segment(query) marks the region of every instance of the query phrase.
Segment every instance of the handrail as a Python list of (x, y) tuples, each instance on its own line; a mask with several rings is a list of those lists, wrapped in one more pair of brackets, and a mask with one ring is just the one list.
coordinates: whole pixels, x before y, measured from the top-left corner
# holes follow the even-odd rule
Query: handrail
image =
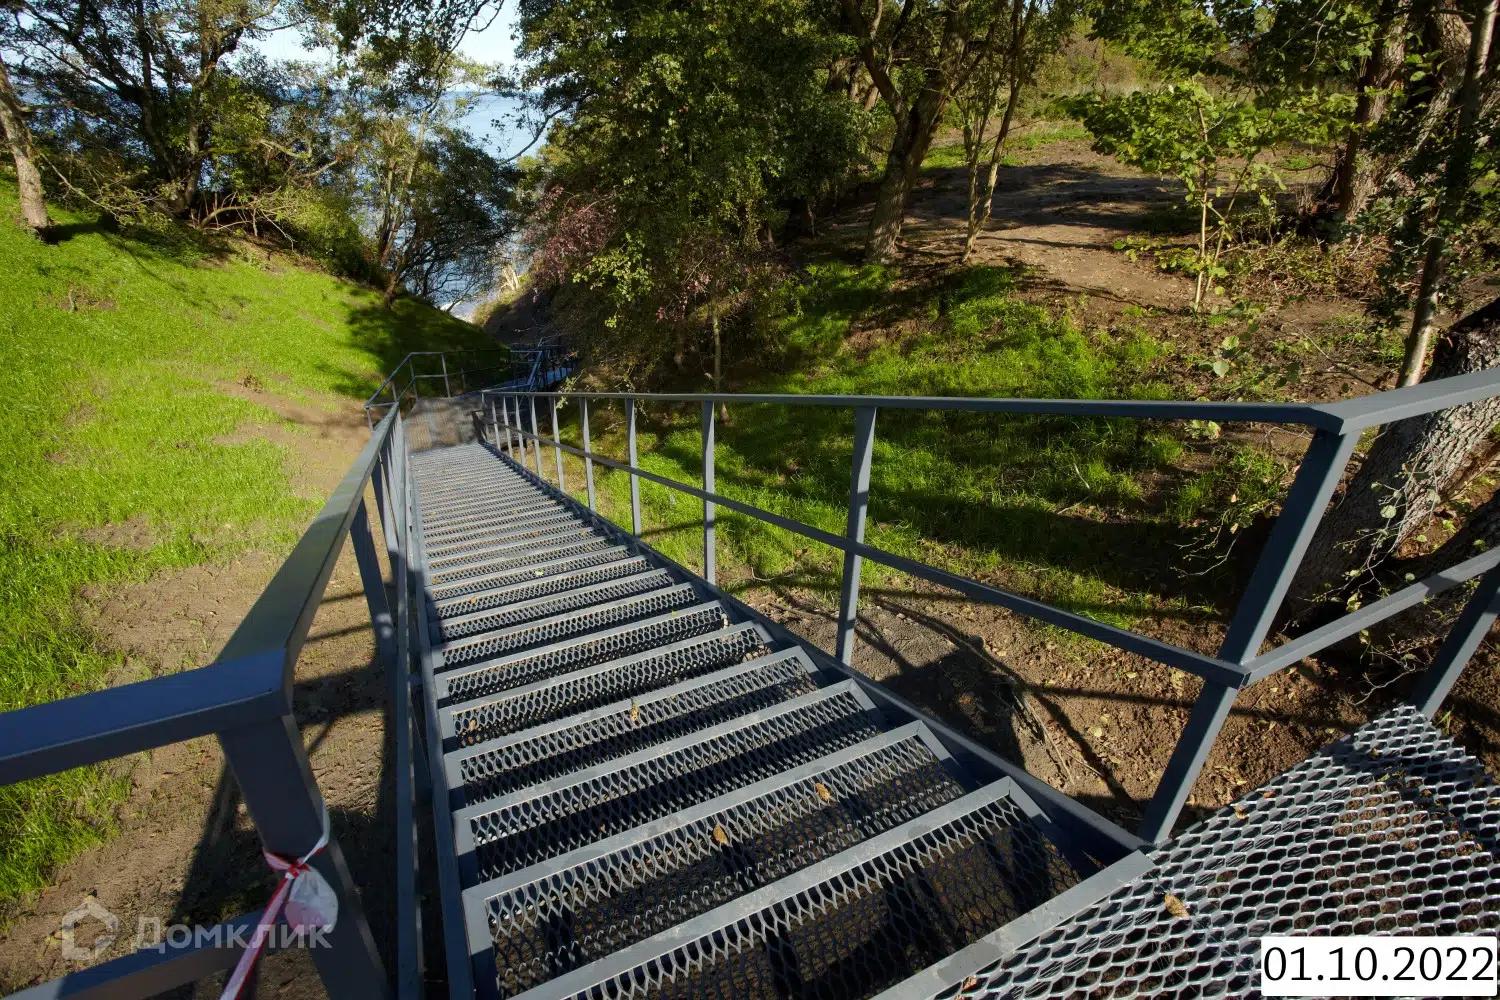
[[(545, 480), (540, 453), (544, 444), (556, 454), (558, 488), (563, 490), (562, 453), (583, 458), (589, 509), (595, 509), (594, 464), (625, 472), (630, 477), (632, 535), (642, 535), (638, 481), (643, 479), (699, 499), (704, 505), (704, 576), (715, 585), (714, 511), (721, 506), (839, 550), (845, 557), (837, 632), (838, 658), (849, 665), (854, 645), (861, 562), (866, 559), (1204, 678), (1203, 688), (1149, 806), (1139, 834), (1151, 844), (1167, 839), (1238, 691), (1430, 597), (1478, 577), (1485, 578), (1455, 632), (1431, 665), (1420, 707), (1430, 717), (1500, 608), (1500, 551), (1478, 555), (1263, 654), (1260, 650), (1362, 430), (1500, 394), (1500, 369), (1489, 370), (1333, 403), (1299, 404), (1130, 400), (1084, 400), (776, 394), (585, 392), (486, 390), (480, 394), (497, 450), (502, 444), (525, 469), (529, 441), (537, 478)], [(1199, 653), (874, 547), (864, 542), (876, 413), (881, 409), (961, 411), (996, 414), (1300, 424), (1315, 432), (1216, 656)], [(857, 415), (846, 533), (841, 536), (722, 495), (714, 489), (714, 423), (719, 405), (762, 404), (851, 408)], [(704, 481), (702, 488), (642, 469), (637, 458), (636, 407), (642, 401), (700, 404)], [(628, 460), (620, 461), (593, 452), (588, 436), (589, 401), (621, 401), (626, 412)], [(556, 404), (570, 398), (579, 402), (583, 448), (561, 442)], [(536, 400), (547, 401), (553, 414), (550, 440), (536, 426)], [(522, 399), (531, 411), (531, 430), (525, 428)]]
[[(365, 507), (365, 490), (373, 479), (384, 522), (394, 460), (394, 434), (400, 424), (399, 408), (393, 408), (379, 423), (361, 453), (213, 663), (205, 667), (42, 704), (0, 714), (0, 785), (11, 783), (213, 733), (217, 735), (266, 850), (285, 857), (305, 856), (325, 833), (325, 807), (292, 712), (293, 670), (346, 539), (353, 541), (382, 658), (391, 663), (391, 624)], [(203, 976), (205, 970), (231, 966), (245, 946), (244, 934), (227, 935), (247, 920), (239, 917), (209, 934), (194, 934), (189, 945), (165, 944), (158, 959), (133, 954), (38, 987), (43, 995), (72, 995), (101, 986), (118, 998), (144, 997)], [(327, 947), (310, 949), (330, 997), (354, 1000), (389, 997), (390, 984), (336, 838), (310, 861), (338, 896), (338, 921), (326, 937)]]

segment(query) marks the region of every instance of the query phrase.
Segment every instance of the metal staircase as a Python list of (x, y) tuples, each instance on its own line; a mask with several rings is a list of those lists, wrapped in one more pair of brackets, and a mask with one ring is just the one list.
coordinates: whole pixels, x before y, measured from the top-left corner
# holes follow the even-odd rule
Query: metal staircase
[(859, 682), (812, 650), (543, 483), (493, 447), (476, 443), (412, 456), (417, 568), (425, 590), (419, 644), (435, 679), (429, 690), (443, 750), (443, 793), (451, 822), (473, 988), (477, 996), (872, 996), (1021, 920), (1046, 921), (1037, 909), (1128, 852), (1134, 839), (1120, 830), (1087, 845), (1060, 832), (1041, 806), (989, 757)]

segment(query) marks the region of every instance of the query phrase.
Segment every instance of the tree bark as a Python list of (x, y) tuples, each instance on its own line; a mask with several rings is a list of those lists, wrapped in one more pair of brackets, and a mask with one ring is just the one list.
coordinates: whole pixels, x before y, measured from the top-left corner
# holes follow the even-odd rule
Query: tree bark
[(1473, 157), (1478, 144), (1477, 129), (1486, 64), (1497, 11), (1497, 0), (1487, 0), (1475, 21), (1462, 87), (1460, 114), (1453, 147), (1444, 168), (1444, 187), (1430, 234), (1427, 238), (1419, 290), (1413, 308), (1412, 325), (1407, 339), (1399, 386), (1408, 386), (1419, 382), (1436, 318), (1440, 285), (1445, 267), (1446, 231), (1457, 216), (1462, 203), (1468, 196)]
[(22, 214), (27, 226), (35, 232), (46, 230), (50, 225), (40, 174), (35, 164), (29, 130), (25, 122), (25, 111), (12, 86), (4, 63), (0, 60), (0, 132), (4, 133), (15, 165)]
[(1389, 102), (1388, 91), (1405, 57), (1405, 19), (1395, 0), (1383, 0), (1377, 15), (1377, 36), (1358, 83), (1357, 103), (1344, 149), (1340, 152), (1333, 183), (1334, 216), (1341, 222), (1346, 222), (1363, 210), (1379, 185), (1373, 163), (1365, 149), (1368, 132), (1382, 120)]
[[(1382, 431), (1338, 504), (1327, 514), (1305, 556), (1289, 594), (1289, 611), (1295, 613), (1321, 598), (1338, 594), (1349, 583), (1391, 556), (1401, 544), (1428, 521), (1446, 488), (1467, 470), (1470, 454), (1500, 421), (1500, 400), (1488, 399), (1389, 424)], [(1500, 363), (1500, 297), (1450, 327), (1438, 345), (1426, 380), (1435, 380), (1490, 368)]]

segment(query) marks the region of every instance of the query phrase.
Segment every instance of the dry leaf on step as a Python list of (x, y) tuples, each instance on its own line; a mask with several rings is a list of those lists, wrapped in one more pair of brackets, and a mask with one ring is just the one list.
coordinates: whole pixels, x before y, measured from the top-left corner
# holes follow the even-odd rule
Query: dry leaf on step
[(722, 825), (716, 824), (712, 832), (712, 839), (718, 844), (722, 846), (727, 846), (729, 842), (728, 836)]
[(1163, 901), (1164, 908), (1174, 917), (1180, 919), (1186, 919), (1189, 915), (1188, 909), (1180, 898), (1172, 894), (1164, 894)]
[(827, 786), (823, 783), (819, 781), (814, 783), (814, 789), (821, 800), (825, 802), (831, 801), (834, 796)]

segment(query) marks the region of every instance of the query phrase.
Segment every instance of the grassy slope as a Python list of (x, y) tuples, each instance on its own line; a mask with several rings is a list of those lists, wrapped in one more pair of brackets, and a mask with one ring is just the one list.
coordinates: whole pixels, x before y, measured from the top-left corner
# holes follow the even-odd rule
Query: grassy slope
[[(1179, 574), (1164, 575), (1160, 556), (1199, 537), (1187, 523), (1275, 489), (1283, 470), (1252, 450), (1226, 446), (1200, 471), (1184, 468), (1186, 444), (1169, 426), (1138, 421), (995, 417), (888, 410), (879, 414), (871, 493), (871, 544), (1033, 594), (1112, 623), (1129, 626), (1150, 614), (1202, 605), (1207, 580), (1187, 590)], [(785, 374), (762, 375), (752, 388), (772, 392), (1087, 398), (1160, 398), (1171, 395), (1173, 353), (1143, 331), (1120, 337), (1091, 333), (1015, 297), (1010, 272), (992, 267), (969, 268), (922, 302), (901, 301), (887, 271), (833, 264), (815, 266), (799, 291), (784, 303), (772, 337), (793, 355)], [(718, 430), (717, 473), (720, 492), (834, 533), (844, 531), (853, 425), (851, 413), (813, 408), (738, 407)], [(750, 575), (827, 590), (838, 586), (838, 553), (751, 519), (719, 512), (720, 564), (727, 577), (748, 585)], [(644, 468), (692, 484), (701, 476), (698, 413), (646, 410), (640, 444)], [(689, 566), (701, 565), (701, 511), (697, 502), (650, 483), (641, 484), (645, 519), (653, 543)], [(906, 315), (925, 313), (924, 332), (859, 353), (845, 343), (851, 327), (893, 308)], [(600, 470), (601, 507), (618, 522), (629, 523), (627, 479)], [(593, 437), (607, 454), (624, 457), (618, 414), (591, 411)], [(877, 586), (892, 574), (872, 565), (865, 579)], [(582, 469), (570, 462), (568, 486), (579, 493)], [(563, 435), (577, 444), (576, 414), (570, 414)]]
[[(288, 544), (318, 505), (291, 494), (282, 447), (266, 442), (223, 443), (239, 424), (278, 420), (265, 407), (216, 391), (213, 382), (253, 378), (280, 394), (327, 393), (363, 398), (408, 348), (475, 345), (479, 331), (424, 306), (400, 302), (395, 313), (381, 309), (377, 294), (321, 274), (266, 259), (264, 251), (208, 245), (184, 232), (121, 234), (104, 231), (90, 219), (53, 209), (64, 239), (48, 247), (17, 228), (14, 186), (0, 185), (0, 336), (7, 354), (0, 369), (4, 416), (0, 423), (0, 498), (0, 711), (93, 689), (119, 661), (80, 626), (73, 602), (84, 585), (133, 580), (255, 546)], [(122, 783), (89, 769), (0, 790), (0, 902), (38, 885), (56, 865), (105, 832)], [(123, 548), (86, 540), (92, 529), (133, 519), (150, 527), (150, 548)]]

